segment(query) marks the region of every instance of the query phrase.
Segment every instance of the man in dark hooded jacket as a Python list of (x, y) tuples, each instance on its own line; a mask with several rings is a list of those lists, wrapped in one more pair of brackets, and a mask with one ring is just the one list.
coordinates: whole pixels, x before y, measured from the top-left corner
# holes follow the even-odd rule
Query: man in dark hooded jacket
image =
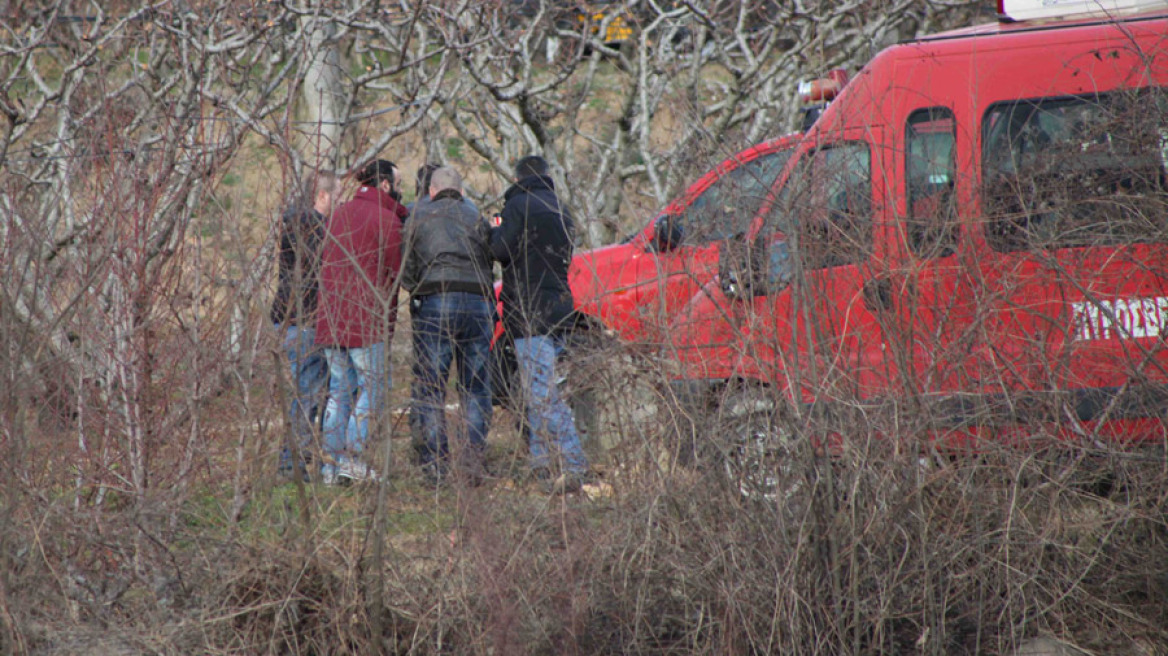
[(489, 243), (492, 255), (503, 265), (501, 295), (505, 331), (514, 338), (519, 376), (530, 434), (531, 464), (538, 477), (551, 476), (553, 465), (557, 465), (560, 473), (558, 487), (565, 490), (578, 489), (588, 475), (588, 466), (570, 408), (559, 394), (556, 383), (555, 362), (562, 345), (560, 336), (574, 321), (574, 303), (568, 279), (575, 230), (572, 217), (557, 197), (546, 159), (529, 155), (518, 162), (515, 171), (516, 183), (507, 190), (499, 226), (491, 231)]

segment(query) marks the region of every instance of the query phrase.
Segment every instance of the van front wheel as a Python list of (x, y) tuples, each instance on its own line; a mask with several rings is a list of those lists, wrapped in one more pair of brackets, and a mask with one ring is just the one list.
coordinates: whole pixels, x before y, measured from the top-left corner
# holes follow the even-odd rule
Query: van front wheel
[(751, 387), (730, 392), (719, 408), (710, 438), (727, 483), (746, 498), (773, 501), (782, 501), (794, 496), (805, 483), (797, 470), (796, 435), (787, 413), (782, 412), (783, 402), (772, 397), (773, 390), (761, 387)]

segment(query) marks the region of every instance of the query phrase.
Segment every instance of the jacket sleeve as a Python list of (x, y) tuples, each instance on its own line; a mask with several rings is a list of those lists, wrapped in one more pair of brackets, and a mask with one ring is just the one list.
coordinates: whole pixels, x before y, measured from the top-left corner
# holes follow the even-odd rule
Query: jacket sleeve
[(513, 254), (517, 252), (524, 228), (524, 218), (519, 216), (512, 205), (508, 204), (504, 207), (501, 217), (502, 221), (500, 226), (490, 230), (489, 249), (492, 257), (504, 265), (509, 264), (513, 258)]
[(383, 229), (388, 230), (384, 244), (385, 253), (383, 274), (385, 280), (392, 287), (402, 275), (403, 257), (403, 227), (400, 221), (392, 217), (387, 217), (387, 220), (382, 223)]
[(475, 247), (487, 255), (488, 259), (491, 257), (491, 252), (490, 245), (492, 230), (486, 218), (479, 214), (474, 225), (473, 234), (473, 238), (475, 241)]
[(404, 233), (402, 250), (403, 256), (401, 275), (401, 288), (412, 292), (418, 284), (420, 275), (420, 263), (419, 258), (415, 252), (416, 248), (417, 221), (408, 221), (404, 227)]
[(281, 218), (279, 262), (284, 271), (291, 272), (294, 268), (297, 257), (298, 242), (296, 233), (298, 228), (295, 224), (297, 217), (290, 211), (283, 214)]

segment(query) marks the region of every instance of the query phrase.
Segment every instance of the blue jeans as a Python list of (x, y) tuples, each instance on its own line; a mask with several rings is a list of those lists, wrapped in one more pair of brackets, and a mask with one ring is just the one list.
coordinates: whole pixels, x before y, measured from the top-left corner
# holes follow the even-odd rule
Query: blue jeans
[(466, 424), (465, 434), (471, 458), (481, 458), (486, 446), (486, 438), (492, 414), (492, 404), (489, 368), (489, 353), (493, 327), (493, 315), (490, 301), (481, 295), (460, 292), (426, 295), (411, 302), (414, 360), (411, 411), (411, 422), (420, 459), (423, 464), (445, 459), (449, 456), (445, 417), (446, 382), (454, 359), (458, 361), (458, 388)]
[(369, 435), (370, 417), (381, 416), (391, 380), (385, 357), (385, 343), (379, 343), (359, 348), (326, 348), (325, 353), (330, 373), (329, 395), (324, 418), (324, 452), (338, 463), (347, 458), (358, 458), (363, 451)]
[(549, 336), (535, 336), (514, 340), (519, 378), (523, 393), (530, 436), (531, 465), (535, 468), (548, 468), (553, 459), (557, 460), (563, 473), (582, 474), (587, 472), (588, 466), (570, 408), (560, 396), (556, 384), (555, 363), (558, 353), (562, 347), (559, 341)]
[[(314, 344), (315, 329), (291, 324), (285, 326), (277, 324), (277, 330), (284, 330), (283, 347), (287, 355), (293, 388), (289, 412), (290, 427), (300, 454), (305, 454), (312, 445), (315, 425), (321, 408), (323, 393), (328, 377), (328, 370), (323, 351)], [(279, 464), (280, 471), (291, 470), (293, 450), (289, 444), (282, 449)]]

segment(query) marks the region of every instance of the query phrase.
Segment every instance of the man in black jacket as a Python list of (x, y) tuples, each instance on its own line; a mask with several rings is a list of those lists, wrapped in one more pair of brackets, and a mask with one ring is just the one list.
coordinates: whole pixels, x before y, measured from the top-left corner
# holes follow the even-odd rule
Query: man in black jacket
[[(307, 175), (301, 189), (302, 194), (282, 216), (278, 262), (278, 285), (270, 316), (283, 338), (283, 346), (288, 358), (293, 388), (289, 416), (296, 447), (302, 453), (311, 446), (314, 426), (328, 375), (328, 368), (322, 350), (314, 344), (317, 304), (319, 263), (327, 216), (331, 211), (339, 185), (336, 176), (322, 171)], [(291, 447), (285, 447), (281, 452), (279, 467), (281, 473), (289, 475), (304, 468), (303, 460), (294, 468)]]
[(431, 173), (428, 200), (416, 203), (414, 212), (406, 226), (402, 286), (411, 293), (414, 358), (410, 422), (422, 466), (434, 482), (441, 482), (448, 472), (449, 451), (445, 419), (445, 387), (453, 359), (458, 356), (460, 401), (466, 420), (466, 440), (456, 452), (460, 468), (473, 484), (479, 482), (492, 408), (489, 372), (489, 351), (493, 328), (493, 302), (492, 267), (486, 241), (489, 231), (477, 210), (463, 202), (460, 176), (453, 168), (439, 167)]
[(531, 464), (538, 477), (551, 477), (553, 464), (559, 468), (558, 488), (566, 490), (578, 489), (588, 475), (588, 465), (570, 409), (558, 393), (555, 370), (556, 357), (562, 347), (560, 335), (574, 320), (574, 303), (568, 280), (575, 231), (572, 217), (556, 195), (546, 160), (538, 156), (528, 156), (516, 163), (516, 183), (506, 191), (500, 225), (491, 231), (489, 243), (492, 255), (504, 266), (501, 296), (505, 331), (514, 338), (517, 363), (530, 435)]

